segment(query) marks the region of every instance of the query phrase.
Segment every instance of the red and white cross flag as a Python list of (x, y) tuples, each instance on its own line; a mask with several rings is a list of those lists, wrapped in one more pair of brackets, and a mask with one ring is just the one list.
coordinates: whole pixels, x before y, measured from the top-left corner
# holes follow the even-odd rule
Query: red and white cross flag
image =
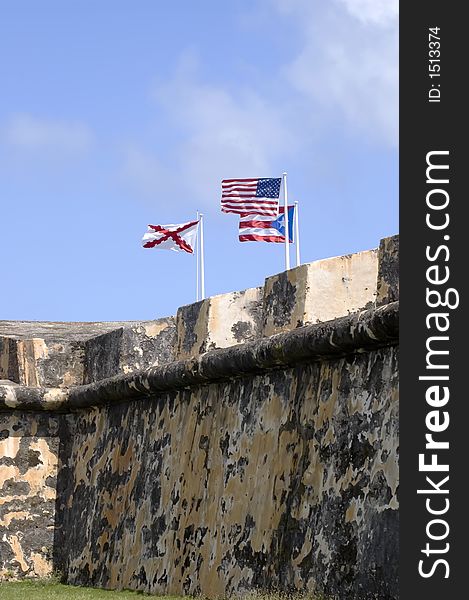
[(178, 252), (184, 251), (192, 254), (194, 251), (199, 221), (198, 220), (180, 224), (156, 225), (148, 225), (147, 232), (143, 235), (142, 244), (144, 248), (155, 248), (172, 250)]

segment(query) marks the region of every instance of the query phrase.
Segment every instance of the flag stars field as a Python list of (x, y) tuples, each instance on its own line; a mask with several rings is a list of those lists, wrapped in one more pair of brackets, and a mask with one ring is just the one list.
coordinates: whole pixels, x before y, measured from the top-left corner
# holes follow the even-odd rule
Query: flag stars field
[(221, 208), (222, 212), (240, 214), (254, 213), (274, 216), (278, 216), (278, 199), (280, 194), (281, 182), (281, 178), (248, 178), (244, 179), (226, 179), (222, 181), (222, 191)]

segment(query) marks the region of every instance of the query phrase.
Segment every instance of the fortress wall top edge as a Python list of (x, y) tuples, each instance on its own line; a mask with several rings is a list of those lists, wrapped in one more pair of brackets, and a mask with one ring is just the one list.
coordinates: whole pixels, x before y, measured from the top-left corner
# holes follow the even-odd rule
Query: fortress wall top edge
[(175, 316), (148, 321), (61, 323), (25, 321), (0, 321), (0, 381), (11, 382), (30, 387), (67, 387), (91, 383), (121, 374), (127, 374), (198, 356), (210, 350), (231, 347), (292, 330), (304, 325), (324, 322), (399, 300), (398, 268), (399, 240), (398, 235), (382, 239), (379, 248), (348, 255), (315, 261), (266, 278), (264, 286), (213, 296), (201, 301), (180, 307)]
[(0, 385), (0, 411), (32, 411), (71, 412), (85, 408), (130, 401), (156, 393), (186, 388), (292, 366), (305, 361), (314, 362), (398, 344), (398, 302), (394, 302), (331, 321), (306, 326), (287, 332), (223, 349), (209, 351), (199, 356), (127, 374), (122, 374), (86, 385), (75, 386), (68, 389), (29, 387), (14, 385)]

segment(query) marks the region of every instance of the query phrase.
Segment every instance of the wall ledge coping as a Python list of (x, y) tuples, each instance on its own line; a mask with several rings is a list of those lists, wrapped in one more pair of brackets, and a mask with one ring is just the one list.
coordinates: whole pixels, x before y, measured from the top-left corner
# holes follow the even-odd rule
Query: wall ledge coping
[(374, 349), (398, 344), (399, 301), (325, 322), (299, 327), (294, 330), (230, 347), (209, 351), (199, 356), (123, 375), (119, 375), (93, 383), (66, 388), (42, 388), (0, 384), (0, 412), (20, 411), (25, 412), (47, 411), (67, 413), (82, 409), (139, 399), (160, 392), (190, 387), (285, 367), (290, 367), (297, 363), (308, 361), (316, 362), (327, 358), (368, 351)]

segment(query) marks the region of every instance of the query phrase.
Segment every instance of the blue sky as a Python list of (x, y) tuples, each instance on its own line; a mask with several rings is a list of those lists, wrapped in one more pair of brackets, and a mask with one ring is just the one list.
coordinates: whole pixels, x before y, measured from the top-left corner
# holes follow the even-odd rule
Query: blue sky
[(143, 249), (140, 241), (148, 223), (165, 224), (192, 220), (197, 209), (205, 213), (206, 291), (210, 295), (261, 285), (265, 277), (284, 269), (283, 247), (274, 244), (237, 242), (238, 218), (220, 213), (220, 181), (224, 178), (288, 175), (290, 201), (299, 200), (302, 262), (377, 247), (380, 238), (398, 232), (398, 21), (396, 0), (209, 0), (164, 2), (156, 0), (4, 0), (0, 5), (0, 207), (0, 250), (5, 286), (0, 302), (0, 319), (79, 321), (151, 319), (175, 313), (177, 307), (195, 300), (195, 258), (187, 254)]

